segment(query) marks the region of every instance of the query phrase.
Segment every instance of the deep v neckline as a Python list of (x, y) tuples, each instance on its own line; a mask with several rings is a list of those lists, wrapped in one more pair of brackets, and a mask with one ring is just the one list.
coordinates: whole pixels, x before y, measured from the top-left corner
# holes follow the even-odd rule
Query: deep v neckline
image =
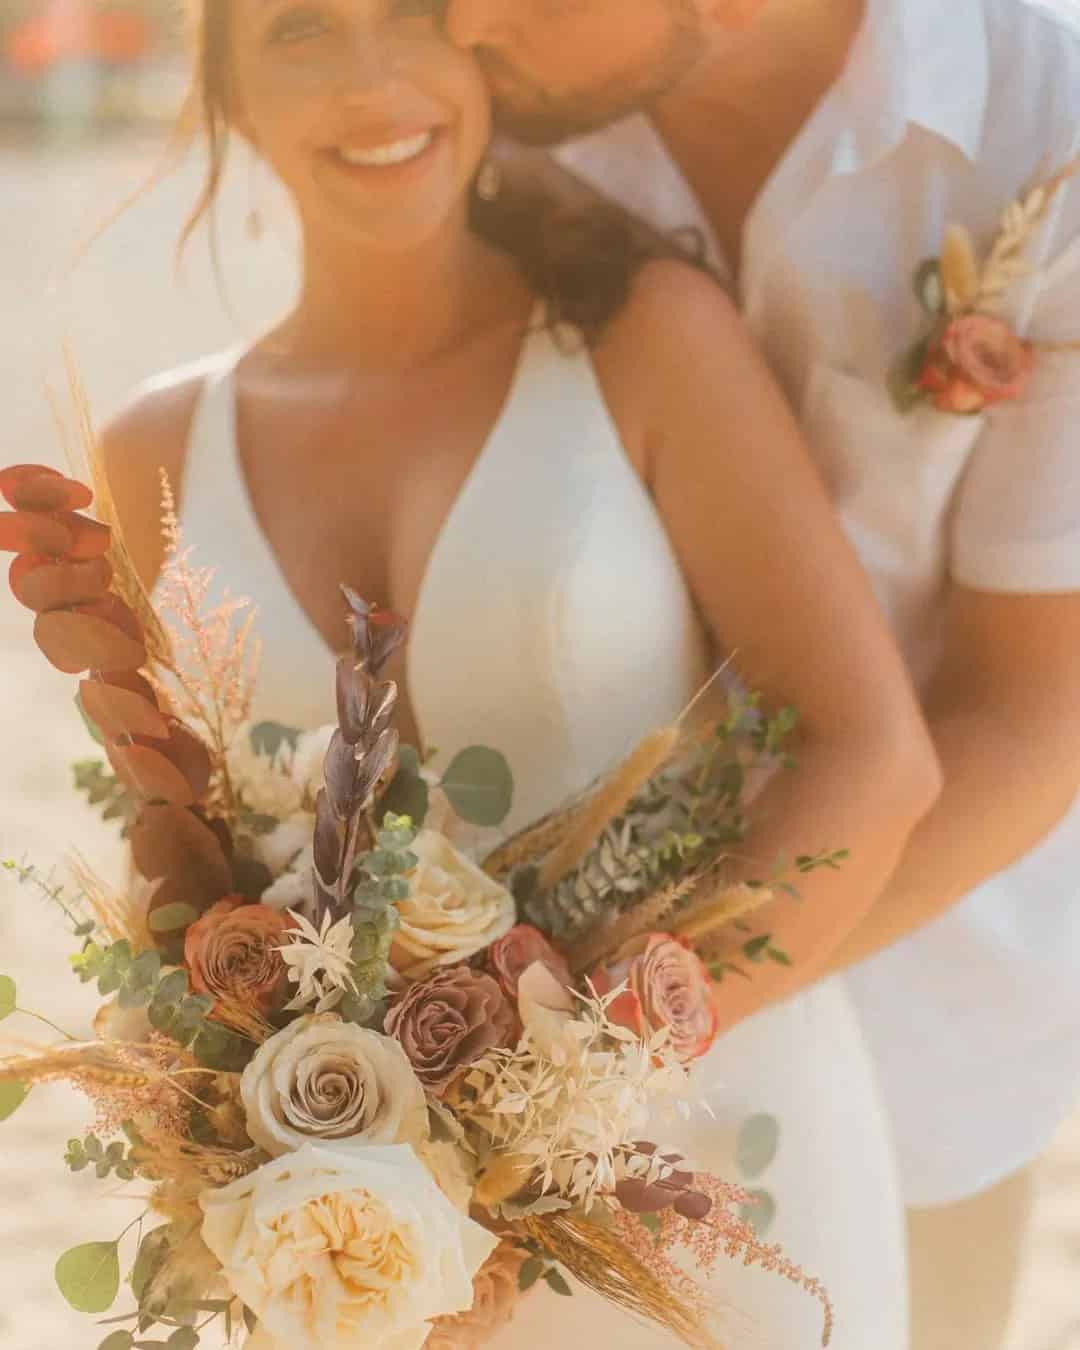
[[(456, 521), (464, 513), (468, 501), (499, 456), (498, 447), (512, 440), (517, 408), (528, 382), (527, 371), (535, 344), (543, 333), (544, 304), (537, 300), (530, 313), (513, 369), (497, 414), (439, 526), (422, 570), (408, 629), (404, 666), (404, 682), (413, 717), (422, 737), (424, 718), (413, 697), (411, 652), (424, 615), (426, 595), (431, 589), (441, 556), (452, 547)], [(224, 373), (222, 394), (228, 411), (229, 444), (228, 451), (238, 488), (239, 506), (249, 531), (297, 626), (320, 661), (336, 662), (346, 649), (334, 650), (299, 599), (259, 519), (240, 452), (237, 370), (247, 351), (235, 352)]]

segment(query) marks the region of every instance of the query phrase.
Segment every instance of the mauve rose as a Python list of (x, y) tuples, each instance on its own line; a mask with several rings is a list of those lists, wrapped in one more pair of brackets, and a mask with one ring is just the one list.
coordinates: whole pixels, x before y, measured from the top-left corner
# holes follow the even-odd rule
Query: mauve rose
[(608, 1017), (615, 1022), (645, 1037), (667, 1027), (670, 1031), (669, 1047), (685, 1062), (698, 1058), (709, 1049), (716, 1037), (718, 1016), (713, 999), (714, 984), (703, 963), (686, 942), (666, 934), (654, 934), (649, 939), (645, 950), (640, 956), (594, 972), (590, 978), (598, 994), (605, 995), (625, 983), (628, 989), (609, 1005)]
[(474, 1303), (468, 1311), (435, 1320), (424, 1350), (471, 1350), (489, 1340), (510, 1321), (520, 1296), (519, 1282), (521, 1269), (528, 1257), (528, 1252), (509, 1241), (503, 1241), (474, 1276)]
[(426, 979), (411, 986), (389, 1010), (384, 1023), (385, 1032), (398, 1039), (422, 1084), (436, 1095), (441, 1095), (458, 1072), (493, 1048), (510, 1046), (515, 1042), (518, 1030), (516, 1013), (494, 977), (461, 965), (439, 969)]
[(272, 1009), (285, 983), (286, 969), (279, 951), (284, 933), (293, 926), (289, 916), (264, 905), (248, 903), (240, 897), (225, 897), (213, 906), (186, 931), (184, 957), (193, 989), (216, 999), (227, 999), (253, 1005), (265, 1014)]
[(520, 977), (529, 966), (537, 962), (543, 964), (561, 984), (569, 986), (573, 981), (565, 959), (550, 943), (542, 932), (529, 924), (519, 924), (490, 946), (486, 954), (487, 967), (498, 981), (507, 997), (516, 1001)]
[(1033, 370), (1035, 353), (1032, 344), (1018, 337), (1007, 322), (995, 316), (977, 313), (961, 316), (950, 322), (928, 359), (919, 379), (920, 386), (933, 394), (935, 406), (945, 412), (974, 413), (994, 404), (1015, 399), (1021, 395)]

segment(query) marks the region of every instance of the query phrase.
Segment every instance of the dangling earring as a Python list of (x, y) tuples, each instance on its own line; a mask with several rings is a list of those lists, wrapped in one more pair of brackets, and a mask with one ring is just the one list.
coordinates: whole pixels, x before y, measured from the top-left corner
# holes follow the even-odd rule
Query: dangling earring
[(245, 231), (249, 239), (254, 242), (258, 242), (262, 240), (264, 233), (264, 226), (262, 216), (257, 206), (255, 177), (259, 159), (253, 153), (250, 161), (248, 190), (249, 202), (249, 209), (245, 219)]
[(493, 160), (489, 159), (484, 162), (479, 171), (476, 182), (477, 195), (485, 202), (492, 202), (496, 200), (501, 192), (503, 184), (503, 175), (501, 167)]

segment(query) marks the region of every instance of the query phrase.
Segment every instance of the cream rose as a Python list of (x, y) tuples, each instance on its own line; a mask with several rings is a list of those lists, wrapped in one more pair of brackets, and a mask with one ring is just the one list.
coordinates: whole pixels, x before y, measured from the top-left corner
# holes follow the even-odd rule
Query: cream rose
[(517, 915), (513, 896), (457, 850), (440, 833), (424, 829), (411, 847), (419, 861), (410, 876), (410, 896), (398, 905), (399, 922), (390, 959), (397, 970), (410, 979), (421, 979), (437, 967), (459, 963), (489, 946), (513, 927)]
[(400, 1044), (386, 1036), (346, 1023), (331, 1014), (301, 1018), (263, 1044), (242, 1074), (241, 1091), (250, 1139), (274, 1157), (296, 1149), (313, 1140), (354, 1140), (368, 1145), (419, 1144), (428, 1136), (427, 1108), (423, 1090)]
[(433, 1319), (470, 1309), (474, 1299), (473, 1278), (498, 1244), (495, 1238), (448, 1202), (412, 1149), (402, 1145), (375, 1147), (309, 1144), (224, 1188), (202, 1192), (203, 1240), (221, 1263), (227, 1283), (260, 1320), (254, 1343), (268, 1350), (419, 1350), (429, 1335)]

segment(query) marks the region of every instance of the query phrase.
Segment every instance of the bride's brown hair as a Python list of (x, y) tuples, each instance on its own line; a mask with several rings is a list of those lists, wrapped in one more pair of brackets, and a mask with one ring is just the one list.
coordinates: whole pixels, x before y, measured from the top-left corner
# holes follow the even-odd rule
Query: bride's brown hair
[[(696, 235), (663, 238), (639, 225), (618, 208), (596, 199), (583, 206), (566, 206), (558, 190), (520, 181), (515, 173), (499, 193), (483, 194), (473, 186), (470, 208), (471, 227), (488, 242), (513, 257), (535, 293), (545, 301), (549, 326), (569, 325), (581, 331), (588, 342), (596, 341), (627, 299), (636, 273), (652, 257), (675, 257), (700, 267), (703, 250)], [(211, 215), (225, 170), (230, 134), (230, 11), (233, 0), (189, 0), (194, 64), (193, 79), (178, 128), (178, 149), (187, 150), (202, 136), (207, 144), (208, 166), (200, 194), (181, 234), (182, 247), (202, 220)], [(589, 194), (578, 181), (565, 174), (566, 181), (580, 197)], [(553, 178), (564, 171), (551, 168)]]

